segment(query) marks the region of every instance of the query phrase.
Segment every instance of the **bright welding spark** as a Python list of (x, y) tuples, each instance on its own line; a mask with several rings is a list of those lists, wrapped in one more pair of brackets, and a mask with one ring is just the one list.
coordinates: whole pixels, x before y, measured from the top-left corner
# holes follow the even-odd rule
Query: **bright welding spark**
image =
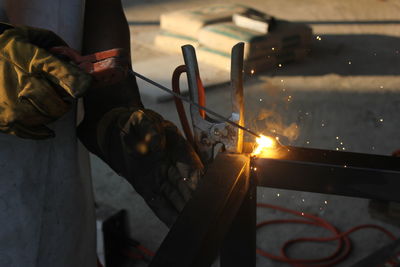
[(348, 64), (351, 65), (353, 63), (350, 61), (348, 61)]
[(326, 204), (328, 204), (328, 201), (326, 200), (323, 202)]
[(323, 39), (319, 36), (316, 36), (316, 38), (319, 42), (320, 41)]
[(266, 136), (262, 135), (261, 134), (259, 138), (256, 138), (256, 142), (257, 144), (252, 154), (253, 156), (262, 157), (266, 157), (271, 156), (272, 151), (275, 147), (276, 149), (277, 142), (273, 138)]
[(336, 140), (339, 140), (339, 136), (336, 136)]
[(378, 121), (383, 122), (385, 120), (382, 118)]
[(383, 89), (384, 87), (385, 86), (381, 85), (380, 88)]
[(279, 62), (278, 67), (282, 67), (282, 64), (280, 63)]
[(276, 48), (272, 47), (271, 50), (274, 51), (275, 49)]
[(253, 68), (251, 71), (251, 74), (254, 74), (255, 72)]
[(281, 196), (279, 195), (281, 194), (277, 193), (277, 197)]

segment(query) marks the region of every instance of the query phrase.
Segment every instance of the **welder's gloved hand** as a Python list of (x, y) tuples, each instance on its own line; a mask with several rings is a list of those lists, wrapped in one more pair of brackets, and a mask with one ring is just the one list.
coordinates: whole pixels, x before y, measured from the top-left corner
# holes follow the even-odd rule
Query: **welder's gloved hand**
[(0, 23), (0, 131), (2, 132), (16, 135), (23, 138), (42, 139), (54, 136), (54, 132), (45, 125), (64, 115), (70, 108), (74, 98), (82, 96), (90, 85), (91, 77), (76, 66), (55, 56), (47, 51), (54, 46), (66, 46), (65, 42), (51, 31), (23, 26), (16, 26)]
[[(168, 226), (172, 225), (198, 185), (203, 169), (201, 161), (191, 146), (184, 138), (174, 124), (165, 120), (158, 114), (153, 111), (141, 108), (115, 108), (105, 115), (97, 127), (98, 155), (118, 173), (129, 181), (159, 218)], [(81, 131), (81, 125), (78, 131), (80, 136), (84, 135)]]
[[(139, 190), (149, 206), (166, 225), (171, 226), (175, 221), (177, 217), (193, 194), (199, 183), (203, 172), (203, 166), (198, 156), (190, 144), (186, 140), (174, 124), (168, 121), (162, 121), (165, 139), (165, 143), (160, 142), (158, 148), (150, 147), (154, 151), (147, 155), (159, 153), (161, 157), (159, 165), (156, 162), (155, 168), (152, 175), (155, 183), (152, 188), (148, 186), (146, 177), (148, 174), (144, 173), (138, 185), (136, 190)], [(129, 127), (135, 127), (131, 122)], [(128, 135), (126, 140), (131, 139)]]

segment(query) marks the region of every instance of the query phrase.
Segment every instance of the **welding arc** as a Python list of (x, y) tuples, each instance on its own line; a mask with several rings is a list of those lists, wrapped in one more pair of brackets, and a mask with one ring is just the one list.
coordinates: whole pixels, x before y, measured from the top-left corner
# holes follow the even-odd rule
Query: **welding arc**
[(241, 129), (251, 134), (256, 137), (260, 138), (260, 135), (251, 130), (236, 123), (213, 111), (188, 99), (166, 87), (142, 75), (132, 70), (130, 70), (135, 76), (151, 84), (168, 93), (190, 104), (195, 106), (200, 109), (203, 110), (217, 118), (232, 125), (233, 126)]

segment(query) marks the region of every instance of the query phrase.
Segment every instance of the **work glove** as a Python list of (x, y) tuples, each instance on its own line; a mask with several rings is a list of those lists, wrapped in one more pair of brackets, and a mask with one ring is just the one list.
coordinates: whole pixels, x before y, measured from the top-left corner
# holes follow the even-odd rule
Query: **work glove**
[(53, 137), (54, 133), (46, 125), (64, 115), (71, 107), (74, 98), (82, 96), (90, 85), (91, 77), (76, 66), (55, 56), (47, 51), (54, 46), (66, 46), (65, 42), (51, 31), (23, 26), (16, 26), (0, 23), (0, 119), (0, 131), (18, 136), (23, 138), (42, 139)]
[[(99, 116), (104, 112), (104, 107), (96, 105), (100, 111), (95, 111), (88, 109), (97, 107), (93, 103), (100, 104), (100, 94), (92, 95), (90, 91), (85, 97), (85, 118), (78, 128), (78, 135), (83, 143), (87, 146), (89, 150), (104, 160), (114, 171), (127, 180), (144, 199), (157, 216), (168, 226), (172, 225), (198, 185), (203, 169), (201, 161), (191, 146), (184, 138), (175, 125), (165, 119), (157, 113), (141, 106), (133, 107), (128, 106), (113, 108), (107, 112), (99, 119), (98, 123), (94, 123)], [(104, 93), (116, 91), (108, 89)], [(107, 103), (106, 106), (111, 107), (113, 103)]]

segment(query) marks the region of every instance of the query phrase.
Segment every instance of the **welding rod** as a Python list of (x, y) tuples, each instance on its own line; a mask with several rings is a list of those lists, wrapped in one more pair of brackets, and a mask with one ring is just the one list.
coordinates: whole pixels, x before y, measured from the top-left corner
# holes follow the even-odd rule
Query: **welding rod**
[(244, 127), (230, 120), (215, 112), (188, 99), (166, 87), (142, 75), (132, 70), (130, 70), (134, 75), (143, 80), (176, 97), (190, 104), (195, 106), (200, 109), (201, 109), (227, 123), (231, 124), (231, 125), (241, 129), (253, 135), (253, 136), (260, 137), (260, 135), (247, 128)]

